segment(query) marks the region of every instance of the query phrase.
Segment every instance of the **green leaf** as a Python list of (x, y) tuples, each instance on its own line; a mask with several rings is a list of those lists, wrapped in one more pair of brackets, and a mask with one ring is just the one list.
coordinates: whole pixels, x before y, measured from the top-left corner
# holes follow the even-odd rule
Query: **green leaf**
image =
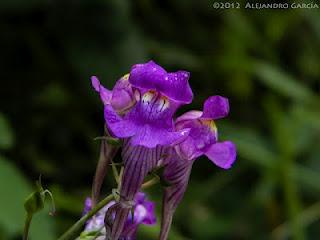
[[(18, 170), (8, 160), (1, 156), (0, 157), (0, 175), (4, 180), (0, 181), (1, 198), (0, 199), (0, 223), (9, 235), (15, 235), (19, 233), (22, 233), (25, 219), (26, 213), (23, 206), (23, 202), (28, 195), (32, 190), (32, 189), (26, 180)], [(34, 216), (31, 226), (30, 235), (30, 239), (35, 240), (51, 240), (56, 238), (53, 231), (53, 220), (48, 214), (48, 208), (44, 210)]]
[(255, 62), (253, 67), (255, 75), (256, 75), (258, 80), (267, 85), (267, 86), (283, 95), (299, 101), (306, 101), (311, 100), (315, 97), (312, 91), (299, 82), (293, 77), (274, 66), (264, 62)]
[(283, 108), (278, 104), (278, 99), (273, 96), (268, 96), (264, 102), (264, 107), (267, 113), (270, 130), (272, 134), (272, 139), (273, 139), (278, 152), (280, 157), (286, 156), (290, 156), (291, 159), (296, 156), (295, 139), (295, 131), (296, 129), (294, 125), (294, 121), (290, 118), (287, 115)]
[(318, 192), (314, 192), (315, 196), (316, 194), (317, 196), (320, 191), (320, 177), (319, 172), (316, 171), (316, 170), (309, 168), (296, 164), (293, 168), (291, 172), (289, 174), (299, 182), (304, 188), (309, 187), (310, 187), (310, 189)]
[(312, 127), (317, 129), (320, 130), (320, 111), (316, 107), (314, 108), (307, 107), (302, 105), (301, 106), (297, 105), (299, 106), (294, 106), (292, 112), (296, 118), (297, 117), (299, 119)]
[[(219, 129), (223, 130), (221, 135), (228, 139), (232, 139), (235, 143), (240, 157), (247, 159), (263, 168), (264, 167), (277, 169), (282, 163), (278, 161), (280, 157), (279, 153), (270, 148), (270, 143), (264, 138), (252, 130), (229, 124), (223, 124), (223, 126)], [(316, 191), (320, 191), (320, 175), (315, 171), (309, 168), (304, 167), (297, 164), (294, 164), (292, 171), (290, 175), (301, 184), (306, 188)]]

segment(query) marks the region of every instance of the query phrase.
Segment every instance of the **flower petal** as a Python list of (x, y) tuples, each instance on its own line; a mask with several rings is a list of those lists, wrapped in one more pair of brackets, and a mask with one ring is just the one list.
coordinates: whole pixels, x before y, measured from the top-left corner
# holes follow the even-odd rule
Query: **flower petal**
[[(91, 218), (86, 222), (85, 229), (86, 232), (95, 231), (99, 230), (100, 229), (104, 226), (104, 218), (107, 211), (111, 206), (115, 204), (115, 201), (111, 201), (100, 210)], [(87, 214), (91, 209), (92, 207), (92, 202), (90, 198), (88, 197), (85, 202), (85, 206), (83, 214)]]
[(166, 71), (161, 67), (154, 62), (150, 61), (144, 64), (137, 64), (132, 67), (129, 78), (129, 82), (134, 86), (140, 88), (151, 90), (158, 90), (159, 87), (162, 80), (165, 76), (166, 75)]
[[(185, 140), (178, 145), (176, 149), (180, 156), (181, 157), (186, 160), (191, 160), (196, 158), (200, 156), (206, 152), (209, 147), (217, 142), (217, 130), (214, 124), (213, 120), (204, 120), (196, 118), (188, 121), (186, 117), (182, 116), (182, 117), (175, 125), (177, 130), (184, 129), (190, 129), (188, 136)], [(197, 111), (195, 115), (200, 115)], [(195, 117), (190, 112), (191, 117)], [(180, 120), (184, 118), (186, 120)]]
[[(147, 212), (145, 208), (142, 204), (139, 204), (135, 206), (134, 213), (134, 223), (140, 224), (146, 216), (147, 214)], [(130, 223), (130, 220), (132, 223), (132, 218), (129, 213), (128, 219)]]
[(92, 76), (91, 78), (91, 82), (94, 89), (98, 92), (99, 92), (100, 96), (101, 99), (104, 104), (109, 104), (111, 100), (112, 94), (112, 92), (101, 85), (100, 82), (96, 76)]
[[(186, 161), (195, 159), (203, 154), (203, 150), (202, 152), (201, 149), (197, 149), (196, 144), (197, 146), (197, 144), (196, 140), (190, 137), (188, 137), (185, 141), (181, 142), (176, 148), (176, 150), (180, 156), (182, 158), (186, 160)], [(200, 141), (202, 140), (200, 139), (199, 139)]]
[(168, 73), (161, 67), (152, 61), (146, 62), (148, 63), (134, 65), (131, 70), (129, 78), (129, 82), (135, 87), (144, 89), (149, 90), (154, 90), (160, 92), (164, 95), (175, 101), (183, 103), (189, 103), (192, 101), (193, 95), (191, 88), (188, 82), (189, 77), (191, 73), (184, 71), (180, 71), (173, 73)]
[(203, 119), (218, 119), (223, 118), (227, 116), (229, 112), (229, 102), (227, 98), (220, 96), (211, 96), (205, 101), (204, 105), (203, 114), (201, 117)]
[(123, 113), (127, 111), (129, 109), (135, 104), (136, 100), (133, 93), (132, 87), (127, 78), (127, 75), (126, 75), (119, 80), (118, 80), (115, 86), (112, 91), (111, 104), (114, 109), (119, 113)]
[(192, 110), (193, 111), (189, 111), (178, 117), (175, 122), (177, 123), (175, 124), (178, 124), (184, 121), (193, 120), (197, 119), (201, 117), (203, 113), (202, 111)]
[(142, 222), (143, 224), (150, 225), (154, 225), (156, 222), (155, 207), (155, 203), (154, 203), (150, 201), (145, 201), (143, 204), (143, 205), (146, 210), (146, 214)]
[(132, 121), (122, 119), (114, 110), (110, 105), (105, 105), (104, 111), (104, 115), (107, 126), (113, 136), (120, 138), (125, 138), (133, 136), (137, 131), (137, 127), (135, 125)]
[(176, 101), (187, 104), (192, 102), (193, 96), (193, 94), (190, 86), (188, 81), (189, 79), (190, 73), (186, 71), (177, 71), (179, 72), (172, 73), (168, 73), (162, 80), (159, 90), (165, 95), (170, 98)]
[(142, 192), (138, 192), (135, 197), (135, 200), (136, 204), (143, 204), (145, 200), (146, 196), (146, 194)]
[(92, 203), (91, 198), (87, 197), (85, 200), (85, 204), (82, 215), (84, 215), (88, 213), (91, 209), (92, 207)]
[(223, 142), (214, 144), (209, 148), (205, 154), (213, 163), (220, 167), (225, 169), (229, 169), (232, 165), (236, 159), (236, 148), (234, 144), (230, 141), (227, 141)]
[[(158, 151), (156, 147), (151, 149), (140, 146), (133, 146), (127, 141), (125, 141), (123, 146), (122, 157), (124, 161), (124, 171), (122, 177), (120, 193), (120, 199), (118, 203), (118, 207), (115, 212), (115, 217), (111, 228), (111, 239), (118, 239), (122, 233), (130, 211), (130, 207), (126, 205), (133, 200), (136, 196), (142, 184), (145, 177), (156, 165), (162, 153), (162, 150)], [(151, 158), (149, 157), (156, 154), (157, 158)], [(135, 229), (133, 227), (127, 230), (130, 231)]]
[(173, 215), (178, 205), (181, 201), (187, 188), (189, 178), (192, 167), (193, 161), (189, 161), (182, 159), (174, 152), (166, 159), (167, 164), (164, 170), (164, 174), (163, 175), (166, 181), (168, 181), (171, 185), (165, 188), (163, 199), (162, 212), (161, 226), (160, 235), (160, 240), (164, 240), (168, 239), (168, 236), (172, 221)]
[(130, 143), (134, 146), (140, 145), (149, 148), (153, 148), (157, 146), (158, 145), (169, 145), (176, 144), (182, 141), (187, 137), (190, 130), (188, 129), (183, 129), (179, 131), (175, 132), (169, 132), (168, 130), (164, 129), (160, 129), (147, 124), (148, 125), (144, 125), (137, 127), (137, 133), (131, 138), (131, 142)]
[(92, 76), (91, 78), (91, 82), (94, 89), (98, 92), (100, 91), (100, 82), (96, 76)]

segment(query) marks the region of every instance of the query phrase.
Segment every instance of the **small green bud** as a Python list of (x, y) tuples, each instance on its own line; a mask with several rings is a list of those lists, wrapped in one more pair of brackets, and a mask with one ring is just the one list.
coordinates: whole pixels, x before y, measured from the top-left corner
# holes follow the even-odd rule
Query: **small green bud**
[(41, 176), (37, 182), (36, 180), (36, 191), (35, 191), (29, 195), (25, 201), (24, 206), (28, 214), (33, 214), (43, 209), (44, 207), (44, 195), (42, 194), (43, 190), (43, 188), (41, 184)]
[(40, 191), (35, 191), (29, 195), (25, 201), (24, 206), (25, 209), (28, 214), (33, 214), (37, 212), (42, 210), (44, 207), (44, 197), (41, 193)]
[(39, 179), (36, 183), (36, 190), (29, 195), (26, 199), (24, 205), (24, 207), (27, 213), (25, 222), (23, 238), (24, 240), (28, 240), (28, 238), (29, 230), (33, 215), (37, 212), (41, 211), (44, 207), (45, 201), (45, 194), (49, 195), (52, 201), (53, 210), (48, 214), (53, 215), (55, 212), (55, 207), (53, 198), (51, 193), (48, 189), (44, 190), (41, 183), (41, 175)]
[(48, 194), (50, 197), (52, 201), (52, 204), (53, 208), (51, 212), (50, 211), (50, 215), (54, 215), (55, 210), (55, 206), (54, 201), (52, 195), (50, 191), (46, 189), (46, 190), (43, 189), (41, 181), (41, 177), (37, 182), (36, 180), (36, 190), (29, 195), (26, 199), (24, 205), (24, 207), (27, 213), (32, 215), (33, 214), (37, 212), (42, 210), (44, 208), (45, 200), (45, 194)]

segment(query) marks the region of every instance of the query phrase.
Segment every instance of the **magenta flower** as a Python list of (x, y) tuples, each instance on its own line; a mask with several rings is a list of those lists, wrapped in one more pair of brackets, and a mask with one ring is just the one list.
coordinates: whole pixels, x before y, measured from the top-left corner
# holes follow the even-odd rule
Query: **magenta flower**
[(160, 164), (166, 150), (170, 146), (172, 146), (184, 140), (188, 135), (189, 129), (182, 128), (176, 131), (173, 122), (173, 117), (178, 107), (191, 102), (193, 97), (193, 94), (188, 82), (189, 77), (189, 73), (185, 71), (180, 71), (173, 73), (168, 73), (161, 67), (152, 61), (147, 63), (134, 65), (128, 75), (126, 75), (119, 80), (112, 91), (106, 89), (101, 85), (96, 77), (91, 78), (94, 89), (99, 92), (104, 105), (104, 115), (107, 127), (111, 135), (123, 140), (122, 155), (124, 163), (124, 171), (122, 179), (122, 186), (120, 192), (120, 201), (111, 208), (107, 214), (110, 215), (115, 214), (115, 219), (106, 226), (110, 232), (111, 239), (118, 239), (124, 227), (126, 219), (130, 211), (130, 203), (139, 190), (146, 175), (155, 167)]
[(193, 162), (200, 156), (205, 155), (217, 166), (226, 169), (230, 168), (236, 159), (236, 149), (234, 144), (229, 141), (221, 142), (217, 142), (218, 138), (217, 129), (214, 120), (227, 116), (229, 112), (229, 104), (226, 98), (219, 96), (211, 96), (205, 102), (203, 112), (199, 111), (191, 111), (186, 113), (177, 119), (175, 123), (176, 129), (190, 128), (190, 132), (188, 136), (184, 141), (172, 148), (169, 156), (166, 160), (166, 165), (164, 173), (164, 178), (172, 184), (165, 189), (163, 204), (163, 212), (160, 237), (161, 240), (167, 239), (169, 230), (174, 212), (182, 198), (187, 186), (188, 181)]
[(124, 164), (124, 173), (121, 181), (120, 200), (107, 209), (105, 225), (107, 234), (112, 240), (118, 240), (126, 227), (127, 218), (132, 206), (132, 202), (139, 190), (146, 175), (157, 166), (165, 166), (164, 177), (171, 185), (165, 189), (160, 238), (163, 240), (167, 239), (174, 211), (181, 200), (186, 189), (193, 162), (202, 155), (206, 156), (216, 165), (222, 168), (227, 169), (231, 167), (236, 157), (236, 150), (234, 145), (231, 141), (218, 142), (218, 135), (214, 120), (227, 116), (229, 109), (228, 99), (220, 96), (212, 96), (205, 101), (203, 111), (190, 111), (173, 120), (175, 112), (181, 105), (191, 103), (193, 94), (188, 82), (189, 73), (185, 71), (180, 71), (173, 73), (169, 73), (152, 61), (147, 63), (134, 65), (129, 73), (118, 81), (112, 91), (108, 90), (102, 86), (96, 77), (92, 77), (92, 83), (104, 104), (104, 116), (108, 130), (112, 136), (123, 140), (122, 151), (122, 157)]
[[(149, 225), (153, 225), (156, 223), (155, 206), (153, 202), (147, 200), (145, 194), (141, 192), (138, 192), (134, 200), (134, 207), (133, 205), (134, 212), (133, 217), (134, 215), (133, 221), (131, 214), (127, 217), (124, 228), (118, 240), (135, 240), (136, 236), (137, 230), (140, 224)], [(84, 232), (100, 231), (103, 237), (106, 233), (104, 226), (105, 215), (110, 208), (115, 205), (116, 201), (111, 201), (93, 217), (87, 222), (85, 228)], [(92, 206), (92, 202), (90, 198), (87, 198), (85, 202), (84, 213), (85, 214), (90, 211)]]

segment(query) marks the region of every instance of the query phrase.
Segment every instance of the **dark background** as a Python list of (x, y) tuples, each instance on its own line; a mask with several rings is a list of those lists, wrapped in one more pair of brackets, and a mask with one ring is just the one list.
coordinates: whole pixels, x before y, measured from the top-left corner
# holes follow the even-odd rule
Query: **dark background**
[[(31, 231), (31, 240), (47, 240), (55, 239), (80, 217), (84, 200), (90, 193), (91, 182), (98, 156), (99, 142), (92, 140), (103, 133), (103, 108), (98, 96), (90, 86), (90, 75), (97, 75), (105, 86), (111, 88), (117, 79), (129, 71), (131, 65), (152, 59), (170, 71), (181, 69), (191, 71), (190, 83), (195, 95), (193, 103), (182, 108), (180, 113), (190, 109), (201, 109), (203, 101), (209, 96), (219, 94), (230, 98), (231, 112), (229, 117), (217, 122), (221, 139), (230, 139), (236, 143), (238, 150), (238, 160), (230, 171), (220, 170), (204, 157), (195, 162), (187, 193), (175, 216), (170, 239), (175, 240), (190, 239), (195, 240), (228, 239), (319, 239), (320, 233), (320, 103), (319, 97), (320, 67), (320, 9), (283, 9), (263, 10), (245, 9), (243, 0), (241, 9), (215, 9), (212, 1), (177, 0), (173, 1), (85, 0), (62, 1), (46, 0), (1, 0), (0, 5), (0, 198), (0, 239), (20, 239), (24, 218), (23, 201), (32, 190), (33, 182), (42, 174), (43, 185), (53, 192), (58, 212), (55, 217), (48, 216), (48, 208), (35, 216)], [(156, 239), (158, 226), (140, 228), (140, 239)], [(151, 199), (157, 202), (157, 212), (160, 217), (161, 188), (157, 186), (148, 191)], [(109, 193), (114, 185), (110, 175), (104, 188), (104, 194)]]

